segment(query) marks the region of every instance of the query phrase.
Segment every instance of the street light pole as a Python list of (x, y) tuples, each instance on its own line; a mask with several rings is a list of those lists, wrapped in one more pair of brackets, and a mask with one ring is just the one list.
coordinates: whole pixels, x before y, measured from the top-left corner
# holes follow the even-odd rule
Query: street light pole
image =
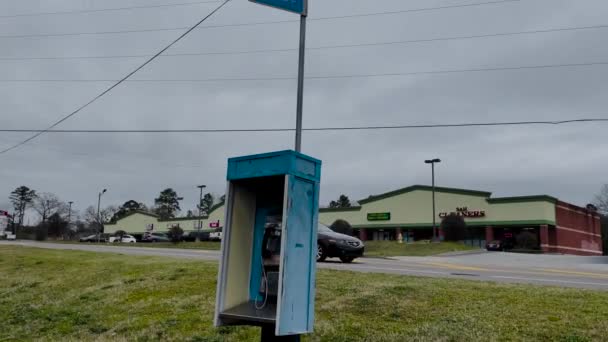
[(68, 204), (69, 204), (68, 219), (68, 225), (71, 221), (71, 217), (72, 205), (74, 203), (73, 201), (69, 201)]
[(301, 152), (302, 129), (303, 111), (303, 100), (304, 84), (305, 62), (305, 52), (306, 30), (306, 14), (302, 14), (300, 22), (300, 31), (299, 54), (298, 79), (297, 98), (297, 110), (296, 127), (295, 152)]
[(435, 188), (435, 163), (440, 163), (441, 161), (440, 159), (436, 158), (437, 159), (425, 160), (426, 165), (427, 164), (431, 164), (432, 172), (432, 214), (433, 216), (432, 221), (433, 237), (432, 241), (434, 242), (438, 242), (439, 240), (437, 232), (436, 221), (436, 211)]
[(100, 192), (98, 196), (97, 216), (98, 220), (98, 229), (97, 233), (98, 239), (98, 244), (100, 241), (100, 237), (102, 225), (103, 224), (102, 221), (100, 211), (100, 205), (101, 197), (106, 191), (107, 193), (107, 189), (102, 189), (104, 190)]
[(197, 233), (195, 241), (198, 242), (200, 241), (200, 232), (202, 225), (202, 205), (203, 193), (203, 189), (206, 188), (206, 185), (200, 185), (198, 186), (197, 186), (200, 190), (199, 205), (198, 204), (199, 212), (199, 218), (198, 222)]
[(71, 214), (73, 201), (69, 201), (68, 204), (69, 204), (68, 219), (68, 229), (71, 229)]

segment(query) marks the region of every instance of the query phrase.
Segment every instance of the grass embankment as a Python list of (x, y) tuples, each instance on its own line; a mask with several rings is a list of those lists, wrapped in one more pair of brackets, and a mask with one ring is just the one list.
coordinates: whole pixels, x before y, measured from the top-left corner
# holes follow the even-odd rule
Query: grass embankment
[[(259, 341), (259, 329), (242, 327), (212, 328), (215, 293), (217, 263), (72, 251), (57, 251), (0, 245), (0, 340), (88, 341), (93, 340), (146, 341), (154, 340), (205, 341)], [(470, 341), (485, 340), (576, 341), (604, 340), (608, 334), (608, 292), (425, 278), (322, 270), (318, 272), (315, 334), (304, 339), (310, 341), (396, 341), (417, 340)]]
[(461, 243), (453, 242), (430, 243), (426, 242), (406, 243), (401, 244), (395, 241), (367, 241), (365, 244), (365, 256), (372, 257), (410, 256), (431, 256), (451, 252), (474, 250), (478, 248), (467, 246)]

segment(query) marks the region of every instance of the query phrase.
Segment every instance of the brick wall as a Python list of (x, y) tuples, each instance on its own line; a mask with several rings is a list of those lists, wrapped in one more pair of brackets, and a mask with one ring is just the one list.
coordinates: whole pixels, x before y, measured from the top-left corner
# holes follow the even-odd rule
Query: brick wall
[(577, 206), (564, 202), (558, 201), (556, 205), (556, 226), (548, 228), (548, 235), (547, 239), (543, 241), (543, 250), (553, 252), (582, 255), (602, 255), (602, 243), (600, 218), (599, 214)]

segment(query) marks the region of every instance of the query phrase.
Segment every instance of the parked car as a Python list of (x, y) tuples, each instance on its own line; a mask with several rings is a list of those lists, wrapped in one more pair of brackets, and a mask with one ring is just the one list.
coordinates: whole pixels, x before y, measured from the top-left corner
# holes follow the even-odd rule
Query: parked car
[(110, 237), (109, 240), (110, 243), (119, 243), (117, 242), (126, 243), (136, 243), (136, 239), (132, 235), (128, 235), (126, 234), (122, 236), (122, 240), (119, 236)]
[(222, 237), (222, 232), (221, 228), (209, 233), (209, 240), (212, 241), (221, 241)]
[(486, 244), (486, 250), (489, 251), (503, 251), (505, 247), (502, 241), (498, 240), (492, 240)]
[[(191, 232), (186, 232), (182, 237), (182, 241), (188, 242), (192, 242), (196, 241), (197, 232), (193, 231)], [(199, 234), (199, 241), (209, 241), (210, 239), (210, 232), (201, 231)]]
[(171, 240), (166, 234), (162, 233), (158, 233), (154, 232), (144, 236), (141, 240), (141, 242), (153, 242), (151, 243), (160, 242), (170, 242)]
[(347, 235), (334, 232), (328, 227), (320, 223), (318, 226), (317, 256), (316, 258), (318, 262), (322, 262), (327, 258), (332, 258), (337, 257), (344, 263), (349, 263), (358, 257), (362, 257), (364, 252), (364, 243), (360, 240), (354, 237)]
[(101, 235), (100, 235), (95, 234), (84, 237), (79, 238), (79, 242), (87, 242), (91, 243), (96, 242), (102, 242), (104, 243), (108, 241), (107, 237), (105, 235), (101, 234)]

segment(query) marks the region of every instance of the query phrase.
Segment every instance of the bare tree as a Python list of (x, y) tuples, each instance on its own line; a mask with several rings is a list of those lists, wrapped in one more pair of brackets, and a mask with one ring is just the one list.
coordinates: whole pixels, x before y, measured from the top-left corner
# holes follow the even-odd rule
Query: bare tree
[(68, 205), (60, 200), (57, 196), (51, 193), (42, 193), (37, 195), (33, 203), (33, 209), (40, 215), (42, 224), (46, 222), (48, 218), (56, 214), (62, 217), (67, 215), (68, 211)]
[(114, 206), (109, 206), (104, 209), (101, 209), (98, 216), (97, 209), (93, 206), (89, 206), (85, 211), (83, 216), (85, 221), (90, 225), (88, 226), (94, 227), (96, 232), (103, 232), (103, 223), (109, 222), (119, 209)]
[(608, 216), (608, 184), (605, 184), (601, 189), (599, 193), (600, 194), (597, 194), (594, 201), (594, 205), (598, 208), (598, 211), (604, 215)]

